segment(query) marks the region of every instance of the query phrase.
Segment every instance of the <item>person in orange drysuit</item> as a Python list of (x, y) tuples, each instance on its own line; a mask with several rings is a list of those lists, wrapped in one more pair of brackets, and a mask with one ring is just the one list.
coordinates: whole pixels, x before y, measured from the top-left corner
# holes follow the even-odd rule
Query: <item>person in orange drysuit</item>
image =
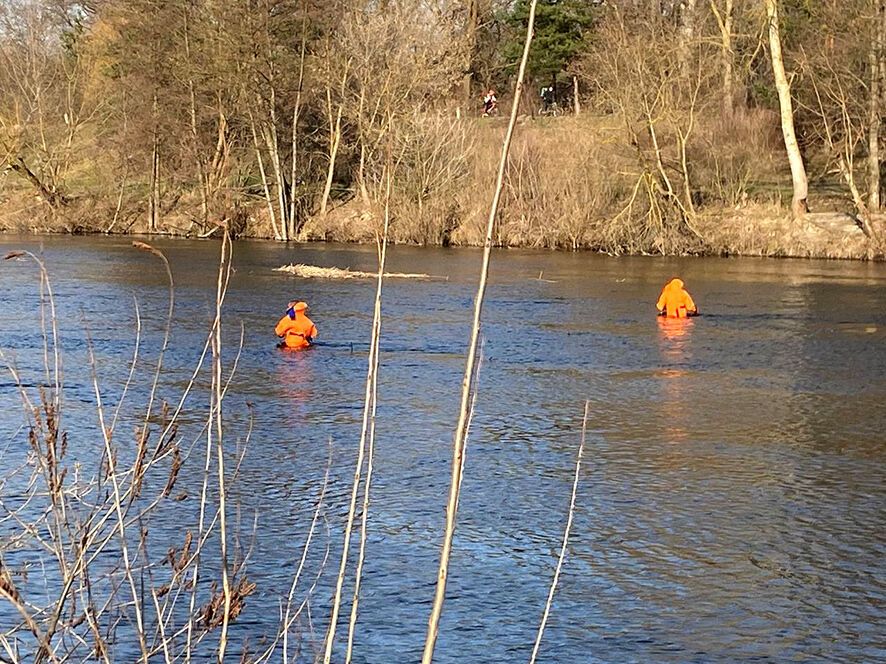
[(278, 337), (283, 337), (283, 342), (279, 345), (288, 349), (301, 349), (309, 347), (318, 334), (316, 326), (306, 315), (308, 305), (304, 302), (290, 302), (286, 313), (275, 327), (275, 332)]
[(660, 295), (656, 305), (659, 315), (666, 316), (670, 318), (686, 318), (690, 316), (698, 315), (698, 311), (697, 307), (689, 293), (685, 290), (683, 281), (678, 278), (672, 278), (664, 287)]

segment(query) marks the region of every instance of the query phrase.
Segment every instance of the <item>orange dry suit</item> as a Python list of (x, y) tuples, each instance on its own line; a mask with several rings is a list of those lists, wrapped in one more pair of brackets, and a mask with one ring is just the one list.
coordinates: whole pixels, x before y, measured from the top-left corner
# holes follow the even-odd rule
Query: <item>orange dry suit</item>
[(276, 336), (283, 337), (283, 344), (290, 349), (300, 349), (309, 347), (318, 334), (316, 326), (304, 313), (307, 307), (304, 303), (298, 303), (288, 311), (275, 327)]
[(684, 282), (678, 278), (674, 278), (665, 285), (661, 293), (656, 306), (660, 315), (664, 315), (672, 318), (684, 318), (698, 314), (697, 307), (689, 293), (684, 288)]

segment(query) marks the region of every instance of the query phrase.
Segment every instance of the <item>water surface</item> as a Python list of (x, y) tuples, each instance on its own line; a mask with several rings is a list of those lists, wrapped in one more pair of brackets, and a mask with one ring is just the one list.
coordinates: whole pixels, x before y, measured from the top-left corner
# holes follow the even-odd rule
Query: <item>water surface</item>
[[(567, 663), (607, 662), (884, 661), (886, 489), (886, 265), (786, 260), (614, 258), (594, 255), (502, 250), (495, 252), (484, 318), (480, 388), (470, 440), (448, 594), (438, 645), (437, 662), (508, 662), (528, 659), (562, 537), (585, 400), (590, 402), (588, 439), (572, 540), (542, 651), (544, 661)], [(242, 346), (226, 404), (229, 452), (246, 449), (233, 498), (243, 533), (257, 527), (247, 567), (258, 588), (232, 635), (235, 648), (272, 630), (323, 479), (331, 444), (332, 468), (328, 502), (331, 557), (311, 604), (314, 638), (305, 626), (304, 659), (322, 641), (359, 436), (374, 286), (373, 282), (304, 280), (271, 271), (292, 261), (373, 271), (373, 247), (236, 243), (234, 272), (224, 311), (225, 372)], [(480, 253), (471, 249), (395, 248), (390, 251), (390, 270), (431, 273), (447, 281), (387, 281), (384, 294), (376, 460), (367, 559), (355, 661), (406, 662), (419, 660), (433, 588), (449, 480), (449, 459)], [(92, 335), (104, 397), (113, 405), (121, 390), (134, 341), (135, 302), (142, 316), (144, 367), (157, 355), (166, 303), (165, 275), (156, 258), (133, 250), (124, 238), (5, 238), (2, 248), (42, 248), (56, 293), (65, 357), (65, 426), (73, 439), (92, 440), (97, 428), (85, 330)], [(161, 397), (176, 402), (202, 350), (213, 307), (219, 244), (211, 242), (156, 241), (170, 259), (176, 283), (176, 312)], [(42, 362), (36, 271), (25, 262), (0, 264), (0, 346), (32, 384), (40, 383)], [(301, 354), (276, 351), (272, 328), (289, 299), (306, 300), (320, 332), (319, 346)], [(20, 402), (7, 373), (0, 380), (0, 466), (11, 469), (26, 444)], [(663, 282), (680, 274), (705, 315), (685, 323), (657, 320), (653, 306)], [(189, 498), (162, 513), (152, 531), (161, 552), (196, 521), (196, 502)], [(209, 375), (203, 372), (184, 424), (195, 441), (205, 418)], [(182, 476), (182, 491), (199, 493), (199, 473)], [(130, 396), (141, 408), (146, 380)], [(0, 623), (12, 619), (9, 606), (0, 604)], [(87, 458), (92, 441), (75, 448)], [(314, 564), (328, 539), (323, 532)]]

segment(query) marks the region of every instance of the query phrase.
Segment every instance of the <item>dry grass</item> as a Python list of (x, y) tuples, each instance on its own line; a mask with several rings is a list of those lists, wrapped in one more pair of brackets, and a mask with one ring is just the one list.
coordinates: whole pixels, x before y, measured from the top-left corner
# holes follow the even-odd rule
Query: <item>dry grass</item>
[[(304, 264), (292, 264), (275, 268), (275, 271), (282, 272), (305, 278), (334, 279), (341, 280), (364, 279), (376, 279), (378, 274), (354, 270), (347, 268), (323, 267)], [(384, 278), (424, 280), (448, 280), (448, 277), (435, 276), (422, 273), (398, 273), (384, 272)]]
[(883, 257), (850, 216), (844, 213), (810, 213), (800, 222), (792, 220), (789, 212), (782, 207), (774, 204), (752, 204), (747, 206), (706, 215), (699, 220), (698, 226), (710, 253), (726, 255), (842, 259), (873, 258)]
[[(618, 129), (616, 120), (610, 117), (587, 117), (526, 120), (515, 138), (507, 169), (501, 209), (497, 220), (495, 240), (498, 245), (558, 248), (607, 248), (623, 242), (623, 238), (606, 238), (608, 232), (617, 225), (611, 221), (630, 199), (633, 186), (637, 179), (629, 152), (615, 140)], [(463, 213), (462, 222), (453, 236), (453, 243), (471, 245), (483, 243), (483, 197), (481, 191), (494, 176), (496, 151), (494, 146), (500, 139), (500, 133), (496, 128), (480, 126), (476, 152), (472, 156), (472, 174), (468, 187), (459, 195)]]
[[(870, 241), (852, 232), (843, 234), (835, 227), (822, 230), (816, 223), (794, 225), (786, 221), (790, 182), (778, 139), (777, 117), (765, 110), (737, 108), (728, 120), (715, 113), (702, 117), (688, 147), (694, 208), (691, 231), (658, 194), (647, 166), (637, 156), (648, 148), (643, 138), (634, 146), (619, 115), (587, 112), (580, 117), (540, 118), (522, 117), (509, 159), (500, 208), (496, 219), (494, 242), (499, 246), (601, 251), (612, 254), (711, 254), (867, 258), (879, 255)], [(390, 202), (392, 244), (480, 246), (484, 239), (489, 186), (495, 180), (498, 152), (504, 129), (501, 123), (474, 118), (456, 124), (441, 115), (398, 127), (391, 140), (404, 160)], [(17, 196), (6, 190), (0, 204), (0, 229), (22, 232), (105, 232), (114, 214), (107, 206), (72, 204), (69, 209), (54, 215), (31, 196)], [(327, 214), (309, 218), (298, 240), (375, 243), (382, 219), (378, 181), (367, 180), (369, 200), (358, 195), (337, 201)], [(244, 237), (272, 237), (266, 206), (253, 200), (238, 204), (229, 221), (232, 234)], [(810, 200), (815, 210), (836, 213), (853, 211), (850, 199), (834, 195), (831, 187), (813, 181)], [(374, 273), (297, 265), (280, 268), (299, 277), (332, 279), (373, 279)], [(188, 204), (182, 202), (163, 217), (160, 234), (196, 235), (199, 230), (187, 214)], [(125, 205), (113, 232), (146, 232), (144, 210)], [(671, 127), (659, 126), (663, 153), (668, 164), (676, 163), (676, 153)], [(434, 279), (433, 275), (385, 275), (389, 278)]]

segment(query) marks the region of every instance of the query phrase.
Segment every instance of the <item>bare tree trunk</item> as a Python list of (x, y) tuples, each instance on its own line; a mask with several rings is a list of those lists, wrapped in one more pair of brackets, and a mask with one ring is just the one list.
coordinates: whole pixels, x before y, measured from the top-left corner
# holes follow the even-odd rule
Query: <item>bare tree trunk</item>
[(23, 157), (17, 156), (10, 164), (11, 169), (25, 178), (39, 191), (41, 195), (54, 210), (67, 203), (68, 201), (67, 197), (57, 191), (51, 183), (47, 184), (28, 166)]
[[(341, 132), (342, 106), (339, 105), (334, 123), (330, 128), (330, 141), (329, 160), (326, 178), (320, 208), (320, 214), (324, 216), (327, 212), (328, 203), (331, 192), (335, 163), (340, 142)], [(327, 90), (328, 106), (330, 110), (330, 121), (331, 119), (331, 99)]]
[(302, 29), (302, 36), (300, 53), (298, 82), (292, 118), (291, 147), (291, 163), (289, 201), (289, 237), (296, 240), (301, 229), (296, 222), (297, 158), (298, 154), (297, 137), (297, 129), (301, 105), (301, 100), (304, 78), (304, 71), (306, 47), (306, 29), (307, 21), (303, 18)]
[(280, 240), (281, 234), (277, 225), (273, 199), (261, 151), (261, 146), (258, 137), (253, 112), (249, 111), (251, 133), (253, 138), (253, 144), (264, 192), (269, 214), (270, 221), (275, 239)]
[(184, 10), (184, 33), (183, 38), (188, 70), (188, 84), (190, 107), (190, 128), (195, 160), (199, 178), (201, 202), (201, 226), (205, 227), (207, 223), (209, 214), (208, 195), (208, 185), (202, 157), (200, 153), (199, 138), (197, 125), (196, 96), (194, 82), (191, 70), (191, 63), (189, 10), (186, 3)]
[(214, 153), (207, 174), (207, 183), (208, 195), (211, 197), (215, 195), (221, 185), (226, 169), (229, 150), (227, 139), (227, 120), (222, 102), (221, 93), (217, 91), (217, 104), (218, 108), (217, 119), (217, 141)]
[[(364, 121), (365, 90), (361, 84), (361, 89), (358, 104), (357, 116), (358, 124), (357, 130), (360, 147), (360, 155), (357, 172), (357, 182), (364, 208), (368, 211), (371, 207), (371, 201), (365, 178), (365, 172), (367, 153), (367, 143), (371, 140)], [(375, 121), (377, 111), (373, 111), (370, 115), (368, 123), (371, 128)]]
[[(284, 179), (276, 129), (276, 111), (270, 110), (269, 126), (262, 130), (274, 173), (277, 203), (279, 212), (281, 236), (281, 241), (288, 242), (287, 221), (287, 209), (285, 203), (285, 194)], [(275, 96), (272, 88), (270, 104), (275, 104)]]
[(686, 216), (695, 215), (695, 209), (692, 194), (690, 176), (688, 167), (687, 150), (688, 138), (691, 131), (691, 127), (685, 133), (680, 129), (677, 130), (681, 162), (681, 168), (683, 176), (683, 184), (685, 203)]
[(365, 178), (366, 146), (361, 141), (360, 153), (360, 157), (358, 165), (358, 170), (357, 181), (364, 207), (367, 210), (371, 208), (371, 201)]
[(266, 49), (267, 69), (266, 78), (269, 97), (267, 104), (267, 117), (262, 132), (265, 141), (274, 175), (276, 194), (280, 223), (280, 239), (285, 242), (289, 241), (288, 227), (288, 210), (286, 204), (285, 178), (283, 172), (283, 166), (280, 154), (277, 128), (276, 105), (276, 69), (271, 41), (269, 24), (271, 9), (265, 1), (263, 18), (264, 40)]
[(679, 6), (679, 19), (680, 23), (679, 36), (679, 57), (682, 73), (687, 77), (690, 73), (689, 69), (691, 57), (691, 52), (695, 38), (695, 17), (697, 0), (681, 0)]
[(880, 105), (881, 109), (886, 107), (886, 8), (881, 5), (881, 9), (879, 16), (878, 36), (881, 48), (878, 62), (879, 80), (878, 85), (880, 97)]
[(666, 194), (669, 200), (674, 200), (678, 198), (665, 168), (660, 145), (655, 127), (655, 121), (650, 110), (646, 109), (645, 114), (646, 126), (653, 148), (656, 160), (656, 164), (661, 183), (663, 184), (662, 189)]
[(792, 176), (793, 193), (791, 209), (794, 219), (802, 218), (807, 211), (808, 183), (805, 167), (795, 134), (790, 85), (785, 72), (781, 44), (777, 0), (764, 0), (769, 24), (769, 38), (772, 66), (779, 99), (782, 130)]
[(471, 86), (473, 78), (473, 73), (472, 69), (475, 50), (476, 50), (477, 32), (479, 17), (479, 0), (467, 0), (468, 7), (465, 46), (465, 71), (463, 79), (463, 93), (465, 102), (470, 108), (471, 98)]
[[(78, 106), (74, 100), (76, 93), (76, 73), (72, 71), (66, 66), (64, 70), (66, 80), (65, 93), (66, 109), (65, 113), (66, 135), (62, 160), (59, 166), (59, 175), (55, 182), (64, 182), (68, 174), (71, 160), (73, 142), (80, 123), (80, 110), (82, 110), (82, 103)], [(80, 56), (78, 48), (75, 51), (73, 68), (75, 69), (79, 66)]]
[(149, 200), (148, 228), (150, 232), (155, 232), (158, 228), (160, 199), (159, 192), (159, 139), (155, 128), (152, 145), (152, 152)]
[(869, 238), (873, 238), (875, 234), (869, 208), (866, 204), (856, 184), (851, 161), (847, 160), (845, 152), (838, 158), (838, 163), (839, 169), (845, 180), (850, 191), (851, 196), (858, 212), (858, 216), (861, 221), (863, 231)]
[(581, 108), (579, 94), (579, 89), (578, 80), (577, 76), (573, 76), (573, 94), (574, 110), (575, 116), (579, 116), (581, 113)]
[(721, 35), (722, 83), (722, 90), (723, 98), (722, 103), (724, 114), (728, 116), (732, 113), (734, 101), (733, 77), (734, 61), (732, 41), (734, 17), (734, 0), (726, 0), (724, 12), (721, 14), (717, 7), (715, 0), (710, 0), (710, 5), (717, 22)]
[(114, 215), (111, 223), (105, 231), (105, 234), (109, 234), (113, 229), (117, 223), (122, 207), (123, 199), (128, 171), (129, 170), (125, 170), (122, 177)]
[(878, 211), (881, 205), (880, 196), (880, 162), (879, 137), (881, 124), (880, 91), (880, 62), (882, 57), (883, 41), (883, 22), (884, 8), (881, 0), (874, 0), (874, 8), (876, 12), (874, 19), (875, 25), (869, 50), (869, 107), (867, 187), (868, 191), (868, 209), (873, 212)]
[(291, 239), (296, 239), (299, 231), (296, 221), (296, 205), (297, 157), (298, 153), (297, 144), (297, 128), (300, 109), (301, 93), (301, 86), (299, 85), (293, 110), (291, 133), (291, 162), (289, 195), (288, 234)]

